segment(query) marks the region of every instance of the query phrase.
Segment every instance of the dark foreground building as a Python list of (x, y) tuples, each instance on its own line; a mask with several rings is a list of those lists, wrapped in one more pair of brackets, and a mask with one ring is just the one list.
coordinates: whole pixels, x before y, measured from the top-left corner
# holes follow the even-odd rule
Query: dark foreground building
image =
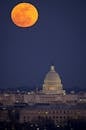
[[(20, 126), (22, 126), (19, 124), (24, 124), (32, 126), (39, 128), (40, 127), (42, 127), (41, 129), (48, 125), (48, 127), (52, 125), (52, 127), (56, 127), (52, 129), (54, 129), (58, 128), (59, 129), (62, 127), (67, 129), (66, 127), (70, 128), (75, 127), (76, 129), (76, 127), (80, 129), (80, 126), (82, 129), (83, 125), (85, 129), (86, 125), (86, 104), (69, 105), (65, 104), (36, 104), (32, 105), (22, 104), (16, 104), (13, 106), (1, 106), (0, 109), (0, 122), (4, 122), (8, 123), (8, 124), (13, 122), (13, 127), (16, 124)], [(38, 127), (36, 126), (40, 126)]]

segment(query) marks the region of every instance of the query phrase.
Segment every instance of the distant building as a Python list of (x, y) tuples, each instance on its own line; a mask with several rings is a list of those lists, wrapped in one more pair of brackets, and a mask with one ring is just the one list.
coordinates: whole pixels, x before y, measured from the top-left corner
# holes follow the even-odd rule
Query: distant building
[(54, 68), (54, 66), (51, 66), (50, 70), (46, 75), (44, 80), (43, 89), (40, 91), (35, 92), (33, 91), (34, 92), (29, 92), (26, 94), (24, 94), (24, 102), (28, 104), (33, 103), (33, 104), (38, 103), (51, 103), (49, 104), (53, 103), (52, 104), (56, 103), (54, 104), (62, 103), (71, 104), (75, 104), (81, 102), (85, 103), (86, 101), (86, 93), (82, 94), (83, 95), (77, 94), (76, 94), (73, 92), (69, 94), (68, 93), (67, 95), (65, 90), (63, 90), (63, 85), (62, 85), (60, 77), (58, 73), (57, 74)]
[(62, 85), (60, 77), (58, 73), (57, 74), (53, 65), (52, 67), (51, 65), (50, 70), (46, 75), (44, 81), (42, 90), (40, 91), (34, 92), (36, 91), (30, 92), (22, 93), (18, 91), (17, 93), (8, 93), (6, 92), (2, 94), (1, 92), (0, 97), (0, 103), (4, 105), (13, 105), (15, 103), (26, 103), (28, 104), (33, 103), (31, 104), (40, 103), (51, 103), (56, 104), (60, 103), (75, 104), (80, 102), (81, 103), (86, 103), (86, 95), (85, 91), (84, 93), (80, 93), (74, 94), (76, 93), (72, 92), (68, 94), (65, 93), (67, 92), (63, 89), (63, 85)]

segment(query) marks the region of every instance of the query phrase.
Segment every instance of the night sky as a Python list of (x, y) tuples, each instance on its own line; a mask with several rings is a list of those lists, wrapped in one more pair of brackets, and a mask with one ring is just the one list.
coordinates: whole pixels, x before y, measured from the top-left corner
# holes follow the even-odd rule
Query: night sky
[(49, 71), (51, 64), (54, 64), (56, 70), (59, 74), (62, 80), (63, 85), (65, 90), (66, 89), (71, 88), (84, 89), (86, 86), (86, 32), (86, 1), (84, 0), (23, 0), (24, 3), (25, 2), (29, 2), (33, 4), (33, 5), (37, 7), (39, 14), (39, 18), (37, 22), (34, 26), (27, 28), (21, 28), (14, 25), (10, 17), (10, 14), (13, 7), (17, 4), (21, 2), (23, 2), (20, 0), (0, 0), (0, 88), (6, 88), (10, 87), (11, 88), (28, 86), (28, 88), (31, 87), (37, 87), (42, 88), (43, 81), (46, 74)]

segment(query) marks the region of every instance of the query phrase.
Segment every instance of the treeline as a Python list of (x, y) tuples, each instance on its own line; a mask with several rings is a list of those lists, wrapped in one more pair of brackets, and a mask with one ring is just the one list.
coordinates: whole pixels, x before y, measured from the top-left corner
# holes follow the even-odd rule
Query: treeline
[(7, 122), (9, 121), (0, 122), (0, 130), (86, 130), (86, 121), (84, 120), (69, 120), (69, 121), (65, 123), (64, 121), (64, 123), (59, 125), (58, 123), (57, 126), (54, 122), (54, 121), (47, 119), (42, 119), (40, 120), (29, 122), (20, 123), (15, 121), (11, 121)]

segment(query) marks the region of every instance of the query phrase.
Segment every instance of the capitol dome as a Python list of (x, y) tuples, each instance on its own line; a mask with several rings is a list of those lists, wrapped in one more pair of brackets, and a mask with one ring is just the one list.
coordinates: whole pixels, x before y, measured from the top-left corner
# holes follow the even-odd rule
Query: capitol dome
[(61, 81), (60, 77), (56, 71), (55, 72), (54, 66), (51, 66), (50, 70), (46, 75), (44, 80), (43, 89), (44, 94), (45, 93), (49, 93), (60, 94), (64, 93), (64, 92)]
[(50, 70), (47, 74), (45, 78), (45, 83), (46, 81), (49, 82), (57, 82), (61, 83), (60, 77), (59, 76), (56, 72), (54, 68), (54, 66), (51, 66)]

